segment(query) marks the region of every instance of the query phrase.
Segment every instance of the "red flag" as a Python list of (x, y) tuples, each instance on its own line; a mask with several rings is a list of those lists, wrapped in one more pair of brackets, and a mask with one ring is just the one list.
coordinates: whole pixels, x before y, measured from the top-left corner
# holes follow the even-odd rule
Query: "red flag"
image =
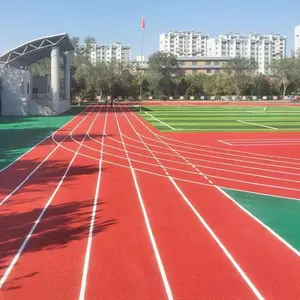
[(141, 29), (144, 30), (145, 28), (145, 23), (144, 14), (142, 17), (141, 25)]

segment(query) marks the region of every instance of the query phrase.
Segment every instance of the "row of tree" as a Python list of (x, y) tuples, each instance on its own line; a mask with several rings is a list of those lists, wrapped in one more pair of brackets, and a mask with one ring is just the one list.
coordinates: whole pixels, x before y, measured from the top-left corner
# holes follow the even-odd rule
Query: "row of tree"
[[(93, 98), (97, 95), (102, 96), (110, 95), (114, 97), (120, 96), (124, 98), (138, 98), (141, 94), (144, 98), (151, 97), (165, 99), (171, 96), (175, 97), (186, 96), (184, 97), (205, 95), (209, 96), (239, 95), (283, 95), (297, 93), (300, 86), (300, 58), (294, 56), (275, 60), (270, 65), (271, 75), (267, 76), (257, 73), (257, 62), (244, 58), (236, 58), (228, 62), (223, 72), (210, 75), (199, 73), (184, 75), (175, 56), (171, 54), (160, 52), (156, 52), (149, 57), (147, 69), (141, 69), (138, 63), (134, 62), (126, 64), (116, 61), (105, 63), (100, 63), (95, 66), (90, 63), (89, 58), (92, 45), (96, 40), (88, 36), (84, 41), (85, 47), (81, 47), (79, 38), (74, 37), (72, 41), (75, 49), (70, 55), (71, 63), (71, 91), (72, 97), (79, 96), (83, 98)], [(43, 75), (50, 74), (50, 62), (48, 58), (32, 65), (30, 69), (34, 75)]]

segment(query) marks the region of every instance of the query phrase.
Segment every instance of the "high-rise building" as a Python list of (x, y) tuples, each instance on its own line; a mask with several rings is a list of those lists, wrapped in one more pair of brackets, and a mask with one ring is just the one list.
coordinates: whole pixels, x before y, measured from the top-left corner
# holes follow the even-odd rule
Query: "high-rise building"
[(178, 56), (186, 57), (187, 56), (199, 57), (203, 57), (207, 56), (207, 45), (208, 35), (195, 31), (172, 31), (160, 34), (160, 51), (164, 51), (172, 53)]
[(295, 36), (294, 34), (294, 40), (295, 46), (294, 50), (296, 55), (300, 55), (300, 25), (299, 25), (295, 27), (294, 32)]
[(215, 38), (209, 38), (208, 35), (193, 31), (189, 32), (178, 32), (170, 31), (169, 33), (160, 35), (160, 50), (170, 52), (178, 56), (217, 57), (232, 57), (230, 58), (240, 57), (253, 58), (258, 64), (258, 71), (264, 74), (268, 74), (270, 70), (269, 67), (273, 59), (282, 58), (286, 56), (286, 37), (278, 34), (264, 34), (251, 33), (247, 34), (231, 33), (223, 34)]
[(92, 64), (96, 65), (97, 63), (104, 62), (110, 62), (113, 60), (119, 61), (125, 63), (126, 63), (130, 62), (131, 58), (131, 47), (130, 45), (126, 45), (119, 42), (114, 42), (114, 43), (110, 45), (96, 44), (92, 44), (91, 47), (89, 58)]
[(258, 64), (258, 71), (264, 74), (268, 74), (270, 70), (269, 67), (273, 59), (284, 58), (286, 55), (286, 37), (278, 34), (263, 34), (251, 33), (246, 35), (237, 33), (227, 33), (210, 40), (208, 43), (208, 52), (211, 56), (218, 57), (242, 57), (254, 59)]

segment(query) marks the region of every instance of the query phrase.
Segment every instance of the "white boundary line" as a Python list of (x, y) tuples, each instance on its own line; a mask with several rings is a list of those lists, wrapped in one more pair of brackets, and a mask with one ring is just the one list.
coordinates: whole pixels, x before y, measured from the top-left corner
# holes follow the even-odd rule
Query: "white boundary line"
[(88, 109), (91, 105), (90, 105), (83, 111), (79, 113), (71, 119), (68, 122), (64, 124), (59, 128), (52, 133), (47, 136), (42, 140), (36, 144), (35, 145), (20, 156), (9, 164), (0, 170), (0, 173), (8, 168), (19, 160), (24, 156), (30, 152), (39, 145), (49, 138), (54, 134), (56, 133), (67, 125), (72, 121), (77, 118), (77, 117)]
[[(36, 220), (33, 225), (18, 251), (11, 262), (9, 266), (0, 280), (0, 289), (2, 288), (12, 270), (17, 262), (28, 242), (37, 227), (45, 213), (48, 208), (52, 202), (55, 196), (59, 190), (72, 165), (80, 150), (82, 144), (87, 136), (87, 132), (86, 132), (84, 137), (81, 142), (80, 146), (77, 149), (67, 168), (60, 181), (41, 212)], [(79, 126), (77, 126), (70, 132), (72, 132)], [(89, 131), (91, 127), (93, 123), (93, 121), (89, 129)]]
[[(236, 269), (258, 299), (263, 300), (264, 298), (249, 278), (230, 253), (203, 218), (189, 200), (182, 191), (174, 180), (169, 174), (164, 167), (156, 157), (153, 153), (152, 155), (157, 161), (160, 167), (164, 170), (170, 181), (171, 181), (178, 192), (182, 197), (182, 198), (194, 213), (198, 219), (202, 224), (218, 245)], [(142, 139), (130, 121), (127, 117), (122, 108), (121, 107), (122, 112), (136, 134), (141, 140), (151, 154), (151, 149), (149, 149), (146, 143)], [(161, 140), (158, 136), (149, 129), (150, 132), (155, 135), (160, 142), (165, 144), (165, 142)], [(212, 182), (201, 172), (204, 177), (212, 184)], [(170, 149), (176, 153), (176, 151), (166, 144)], [(132, 115), (136, 117), (135, 114)], [(182, 155), (178, 154), (180, 157)], [(192, 164), (188, 162), (190, 165)]]
[(155, 120), (168, 127), (173, 130), (177, 130), (176, 129), (167, 124), (160, 120), (156, 118), (150, 114), (145, 111), (143, 111), (144, 113), (148, 115)]
[(224, 140), (227, 142), (234, 142), (238, 141), (237, 142), (241, 141), (242, 142), (247, 141), (245, 142), (250, 141), (272, 141), (270, 142), (275, 141), (300, 141), (300, 138), (268, 138), (260, 139), (254, 138), (256, 139), (240, 139)]
[[(79, 300), (84, 300), (85, 298), (85, 293), (87, 284), (87, 280), (90, 260), (92, 243), (94, 231), (94, 226), (96, 215), (98, 202), (100, 185), (101, 181), (103, 156), (104, 143), (105, 135), (107, 120), (107, 108), (106, 111), (105, 118), (102, 135), (102, 140), (100, 154), (99, 164), (98, 175), (94, 199), (92, 214), (90, 222), (90, 226), (89, 231), (85, 257), (83, 270), (81, 284)], [(96, 118), (92, 124), (93, 125), (98, 116), (101, 109), (100, 109), (97, 114)], [(90, 130), (85, 134), (89, 136), (89, 132)]]
[[(220, 159), (238, 161), (244, 161), (245, 163), (245, 160), (237, 159), (233, 159), (225, 156), (230, 156), (249, 159), (254, 164), (263, 164), (268, 165), (268, 164), (260, 162), (255, 162), (252, 160), (258, 160), (276, 162), (276, 163), (281, 162), (284, 164), (300, 165), (299, 161), (297, 158), (296, 161), (298, 162), (288, 161), (285, 159), (292, 159), (288, 157), (277, 157), (277, 159), (273, 159), (262, 157), (258, 157), (246, 155), (238, 154), (226, 153), (226, 151), (235, 151), (244, 153), (243, 152), (243, 151), (234, 150), (222, 148), (214, 148), (220, 150), (218, 151), (208, 150), (202, 149), (202, 144), (201, 146), (200, 144), (198, 149), (173, 144), (175, 143), (170, 143), (168, 144), (177, 147), (187, 149), (196, 150), (196, 152), (194, 152), (183, 150), (177, 148), (177, 151), (192, 154), (196, 156), (203, 156), (216, 158), (216, 157)], [(155, 141), (154, 139), (146, 136), (140, 135), (149, 140)], [(156, 148), (161, 148), (166, 149), (166, 148), (155, 145), (152, 145), (158, 147)], [(211, 155), (199, 153), (199, 152), (210, 153)], [(256, 153), (251, 153), (251, 152), (248, 154), (256, 155)], [(286, 167), (284, 166), (283, 166), (275, 165), (281, 167)], [(159, 135), (161, 138), (163, 138), (163, 136)], [(223, 157), (221, 156), (216, 156), (219, 155), (223, 155)], [(282, 159), (281, 161), (278, 159)], [(270, 166), (272, 166), (271, 163)]]
[[(219, 191), (234, 203), (242, 210), (251, 217), (255, 220), (273, 235), (278, 239), (287, 247), (291, 250), (297, 255), (300, 256), (300, 252), (297, 250), (279, 235), (268, 226), (264, 223), (261, 221), (246, 209), (236, 201), (229, 195), (219, 187), (217, 186), (215, 186)], [(274, 196), (277, 197), (279, 196)]]
[(270, 129), (277, 130), (279, 129), (274, 127), (258, 124), (258, 123), (247, 122), (249, 121), (236, 120), (238, 121), (236, 122), (245, 123), (243, 124), (248, 124), (256, 126), (258, 126)]
[[(42, 166), (59, 147), (60, 144), (64, 142), (77, 127), (87, 118), (94, 109), (96, 107), (93, 107), (92, 111), (87, 114), (73, 129), (69, 134), (64, 137), (64, 139), (57, 144), (57, 142), (56, 141), (57, 146), (45, 157), (43, 161), (38, 164), (34, 170), (30, 172), (20, 184), (8, 195), (3, 199), (0, 202), (0, 207), (16, 192), (18, 191), (20, 187), (22, 187), (31, 176)], [(49, 136), (54, 136), (54, 132), (53, 134)]]
[[(292, 250), (293, 250), (293, 252), (297, 253), (299, 252), (298, 251), (294, 249), (293, 247), (280, 237), (274, 232), (271, 230), (269, 230), (270, 233), (277, 238), (286, 245), (288, 245), (288, 248)], [(161, 140), (158, 135), (151, 130), (151, 128), (150, 128), (138, 118), (135, 114), (130, 111), (130, 112), (139, 122), (143, 124), (145, 128), (155, 136), (157, 137), (157, 139)], [(179, 156), (187, 162), (187, 164), (191, 165), (193, 168), (197, 170), (197, 168), (180, 154), (178, 153)], [(200, 171), (199, 170), (199, 175), (203, 174), (201, 175), (203, 176), (204, 174)], [(214, 184), (213, 185), (214, 187), (218, 189), (218, 186)], [(174, 150), (169, 146), (170, 149), (176, 152), (176, 150)], [(256, 222), (256, 219), (253, 215), (253, 218)], [(252, 214), (248, 213), (249, 216), (252, 216)], [(208, 180), (205, 176), (204, 177)], [(166, 144), (167, 146), (169, 145), (167, 144)], [(266, 226), (265, 224), (264, 228)], [(235, 181), (237, 181), (236, 179)]]
[[(274, 197), (281, 198), (286, 198), (292, 200), (300, 201), (300, 198), (297, 198), (285, 196), (280, 196), (272, 194), (262, 193), (252, 191), (248, 190), (241, 190), (236, 188), (225, 186), (218, 186), (221, 188), (234, 190), (239, 191), (256, 194)], [(182, 178), (176, 177), (172, 177), (175, 179), (179, 181), (187, 182), (200, 185), (207, 186), (211, 186), (211, 185), (196, 181), (188, 180)], [(155, 176), (157, 176), (167, 178), (167, 176), (160, 174), (148, 171), (144, 169), (137, 168), (133, 168), (134, 170), (149, 174)], [(129, 167), (122, 164), (113, 162), (108, 160), (103, 160), (103, 162), (104, 162), (121, 167), (125, 168), (129, 168)], [(82, 156), (94, 160), (98, 160), (98, 158), (81, 153), (78, 154)], [(70, 152), (75, 153), (75, 151), (66, 147), (62, 145), (59, 146)], [(141, 162), (136, 160), (132, 159), (130, 160), (134, 161)], [(104, 152), (104, 154), (109, 154), (105, 152)], [(57, 144), (59, 143), (54, 140)], [(140, 155), (136, 153), (135, 153), (133, 154)], [(127, 151), (129, 152), (127, 153), (133, 153), (131, 152)], [(201, 167), (202, 166), (196, 165), (197, 166)], [(127, 158), (123, 158), (121, 159), (125, 159)], [(246, 182), (249, 183), (250, 185), (250, 182)]]
[[(194, 164), (195, 166), (207, 169), (215, 170), (225, 172), (258, 177), (289, 182), (300, 183), (300, 181), (285, 178), (275, 177), (263, 175), (258, 175), (254, 173), (248, 173), (235, 171), (233, 170), (225, 169), (209, 166)], [(168, 169), (177, 171), (181, 171), (182, 173), (199, 174), (195, 172), (189, 171), (185, 171), (181, 169), (170, 167)], [(153, 158), (150, 156), (144, 155), (136, 152), (128, 151), (126, 152), (145, 158)], [(141, 160), (135, 159), (131, 159), (132, 161), (148, 165), (156, 166), (156, 165)], [(255, 168), (264, 171), (268, 171), (283, 174), (295, 175), (296, 174), (271, 170)], [(182, 165), (186, 164), (182, 162), (173, 161), (168, 159), (160, 158), (161, 161), (171, 162)], [(102, 152), (105, 154), (122, 159), (127, 159), (118, 155), (107, 152)], [(208, 176), (226, 180), (228, 180), (228, 177), (222, 177), (208, 174)], [(92, 147), (87, 146), (83, 145), (84, 147), (94, 151), (98, 152), (98, 150)], [(107, 145), (107, 147), (118, 150), (124, 152), (119, 148), (112, 146)], [(128, 143), (127, 146), (134, 147), (139, 149), (144, 150), (143, 148), (134, 146)], [(89, 135), (90, 139), (100, 144), (100, 142), (93, 138)], [(257, 185), (262, 185), (251, 181), (246, 183)], [(107, 136), (111, 141), (119, 142), (114, 139)], [(150, 151), (152, 152), (164, 154), (166, 153), (157, 151)], [(79, 144), (79, 142), (71, 136), (72, 140)], [(273, 186), (276, 188), (286, 189), (285, 187), (281, 187)], [(247, 169), (252, 168), (247, 166), (246, 166)], [(237, 167), (243, 167), (238, 165)], [(236, 180), (230, 178), (230, 180)], [(211, 161), (205, 161), (208, 162), (213, 162)], [(123, 134), (123, 136), (128, 137)], [(150, 145), (152, 144), (147, 144)]]
[[(300, 158), (287, 157), (263, 154), (253, 152), (229, 149), (222, 148), (220, 147), (216, 147), (200, 144), (196, 144), (175, 139), (164, 135), (158, 134), (161, 138), (167, 140), (172, 141), (177, 143), (176, 145), (171, 143), (169, 144), (180, 148), (183, 148), (192, 150), (209, 152), (214, 153), (220, 153), (224, 155), (237, 156), (244, 157), (248, 157), (252, 159), (271, 160), (267, 157), (277, 159), (272, 161), (278, 161), (278, 159), (284, 159), (286, 164), (287, 163), (293, 163), (291, 164), (295, 163), (291, 161), (286, 161), (289, 160), (300, 161)], [(147, 122), (145, 119), (141, 117), (141, 122)], [(148, 137), (144, 137), (151, 140), (154, 140)], [(214, 149), (212, 150), (204, 150), (205, 149)], [(215, 150), (219, 150), (219, 152), (215, 151), (212, 151)], [(183, 146), (185, 145), (190, 145), (188, 146)], [(232, 154), (235, 153), (237, 154)]]
[(233, 146), (231, 144), (222, 140), (218, 140), (218, 142), (231, 146)]
[(137, 193), (140, 204), (144, 218), (146, 226), (150, 239), (154, 252), (159, 269), (163, 282), (168, 299), (168, 300), (172, 300), (174, 299), (172, 293), (168, 279), (165, 270), (155, 239), (151, 226), (149, 218), (146, 209), (142, 196), (137, 180), (135, 172), (131, 162), (131, 160), (128, 154), (126, 146), (124, 142), (121, 130), (116, 113), (114, 107), (114, 113), (121, 139), (129, 165), (132, 175), (134, 183)]
[(283, 146), (281, 147), (286, 146), (298, 146), (300, 145), (300, 141), (299, 143), (287, 143), (283, 144), (277, 143), (256, 143), (258, 144), (253, 143), (247, 144), (248, 143), (243, 144), (243, 143), (232, 144), (231, 146), (234, 147), (251, 146), (249, 147), (268, 146)]
[[(264, 154), (254, 152), (237, 150), (221, 148), (222, 147), (216, 147), (200, 144), (196, 144), (188, 142), (186, 142), (165, 136), (160, 134), (159, 136), (163, 139), (170, 141), (170, 145), (173, 145), (177, 147), (182, 148), (198, 151), (200, 147), (200, 150), (205, 149), (213, 149), (214, 151), (210, 150), (206, 150), (206, 151), (210, 151), (215, 153), (219, 153), (215, 150), (223, 151), (223, 154), (227, 155), (245, 157), (264, 160), (270, 160), (270, 158), (276, 159), (277, 162), (279, 158), (280, 159), (284, 159), (286, 163), (295, 163), (293, 162), (294, 161), (298, 162), (299, 164), (300, 158), (290, 157), (284, 156), (280, 156)], [(177, 145), (173, 144), (175, 143), (179, 143)], [(287, 161), (287, 160), (294, 160), (293, 161), (291, 161)], [(189, 145), (190, 146), (185, 146), (185, 145)]]

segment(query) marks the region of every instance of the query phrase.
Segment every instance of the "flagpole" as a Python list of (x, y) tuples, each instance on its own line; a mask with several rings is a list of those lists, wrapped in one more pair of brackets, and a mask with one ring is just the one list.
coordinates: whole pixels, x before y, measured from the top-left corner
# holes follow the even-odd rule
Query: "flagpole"
[[(141, 32), (141, 60), (140, 64), (141, 62), (141, 68), (143, 65), (143, 51), (144, 35), (144, 31), (142, 27)], [(142, 97), (142, 79), (140, 76), (140, 97)]]
[[(141, 31), (141, 52), (140, 63), (140, 67), (142, 67), (143, 63), (143, 49), (144, 37), (143, 32), (145, 27), (144, 14), (144, 12), (142, 16)], [(142, 101), (142, 79), (140, 76), (140, 98)]]

